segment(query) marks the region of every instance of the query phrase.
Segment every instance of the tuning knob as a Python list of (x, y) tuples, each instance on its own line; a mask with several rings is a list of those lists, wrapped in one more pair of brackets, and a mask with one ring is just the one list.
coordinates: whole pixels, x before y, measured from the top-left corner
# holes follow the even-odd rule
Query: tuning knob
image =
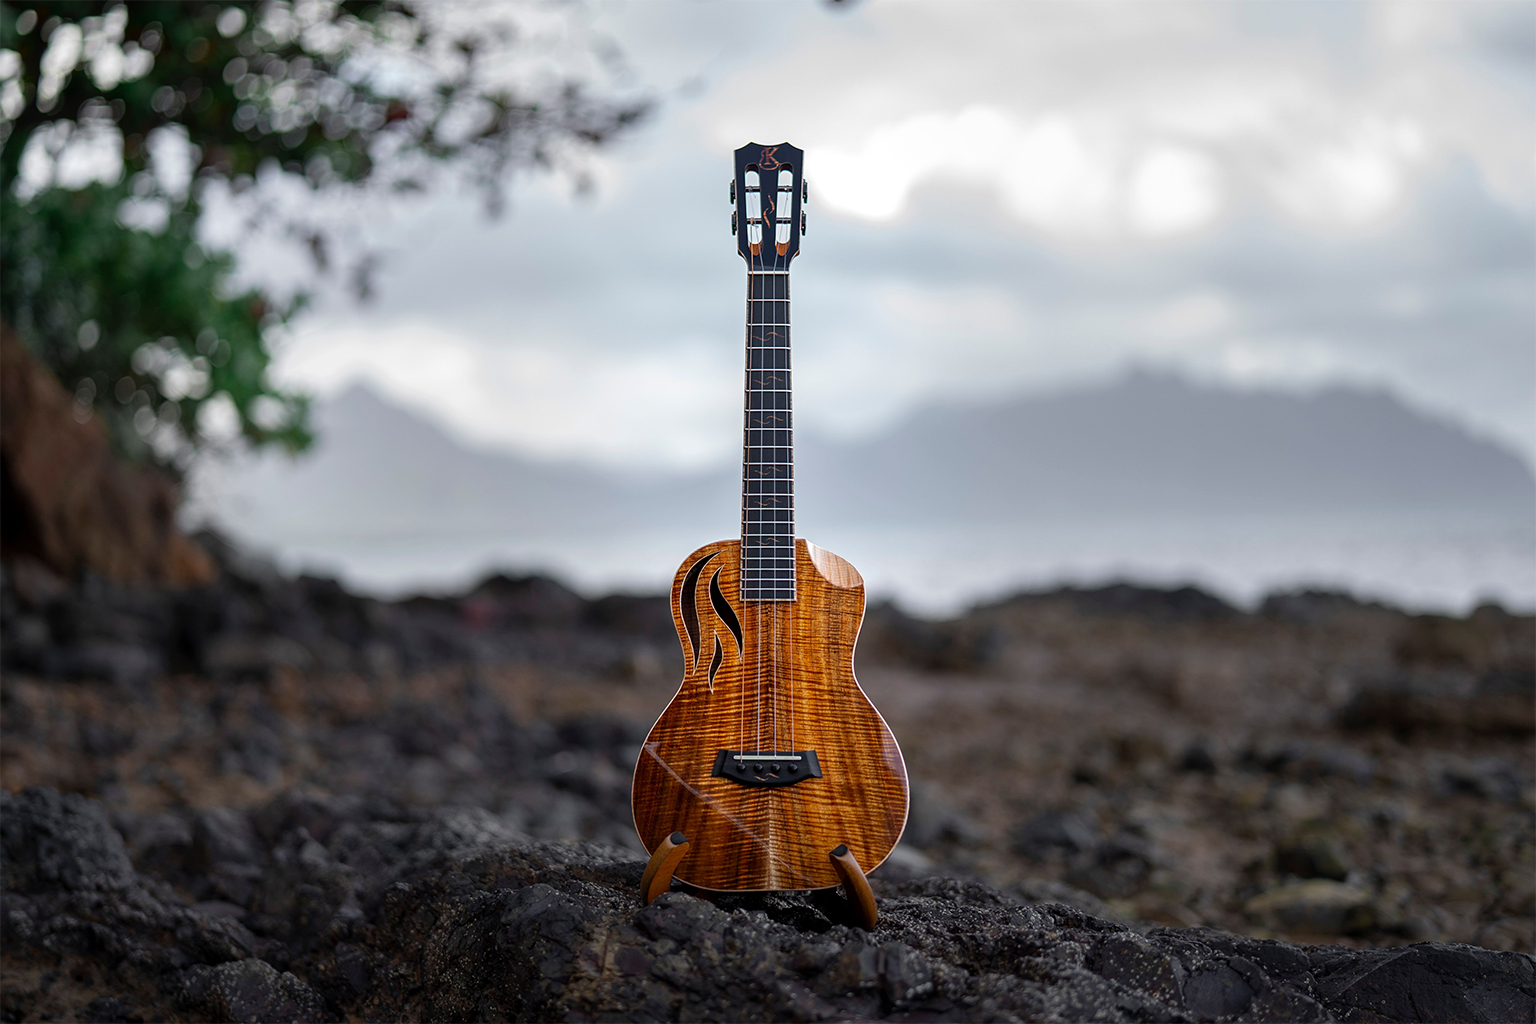
[(734, 178), (730, 182), (730, 201), (734, 204), (736, 201), (736, 182)]
[(807, 223), (806, 214), (802, 209), (800, 220), (800, 230), (802, 235), (806, 233), (806, 227)]
[(733, 209), (731, 216), (731, 232), (733, 235), (737, 234), (737, 213)]
[[(808, 201), (808, 181), (802, 179), (802, 204), (807, 203)], [(734, 202), (734, 195), (733, 200)]]

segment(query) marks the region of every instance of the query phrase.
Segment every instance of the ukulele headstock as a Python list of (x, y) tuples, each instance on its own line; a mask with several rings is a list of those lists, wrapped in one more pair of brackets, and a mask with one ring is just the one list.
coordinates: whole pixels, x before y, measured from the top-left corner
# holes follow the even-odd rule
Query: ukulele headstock
[(748, 144), (735, 151), (735, 164), (731, 190), (733, 206), (732, 225), (739, 251), (751, 270), (786, 270), (798, 251), (805, 224), (804, 206), (807, 195), (803, 172), (803, 151), (787, 144), (770, 146)]

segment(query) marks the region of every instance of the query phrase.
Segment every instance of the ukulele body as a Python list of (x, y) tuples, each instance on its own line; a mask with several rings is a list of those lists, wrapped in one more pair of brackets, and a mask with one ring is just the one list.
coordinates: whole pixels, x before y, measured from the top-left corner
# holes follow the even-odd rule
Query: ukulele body
[(637, 832), (650, 853), (676, 830), (685, 834), (691, 846), (674, 876), (698, 888), (727, 891), (825, 888), (840, 883), (828, 852), (845, 843), (867, 873), (880, 864), (895, 846), (905, 826), (909, 800), (908, 778), (896, 739), (854, 679), (853, 654), (866, 603), (862, 578), (848, 562), (803, 540), (796, 540), (796, 598), (792, 601), (743, 602), (739, 595), (739, 540), (715, 542), (694, 552), (678, 569), (671, 592), (672, 611), (686, 661), (681, 687), (647, 737), (634, 770), (632, 805)]

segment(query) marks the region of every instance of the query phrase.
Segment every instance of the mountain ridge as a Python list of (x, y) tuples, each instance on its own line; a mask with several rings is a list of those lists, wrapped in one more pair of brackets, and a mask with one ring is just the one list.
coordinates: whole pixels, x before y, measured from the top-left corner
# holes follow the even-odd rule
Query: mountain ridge
[[(996, 519), (1107, 510), (1119, 504), (1135, 514), (1413, 510), (1530, 509), (1536, 506), (1536, 477), (1518, 455), (1440, 419), (1415, 411), (1389, 392), (1336, 386), (1308, 394), (1199, 385), (1177, 376), (1138, 371), (1101, 386), (1004, 400), (981, 406), (932, 406), (918, 411), (885, 433), (860, 443), (831, 446), (812, 443), (798, 462), (802, 479), (837, 478), (839, 496), (888, 488), (893, 480), (907, 512), (895, 514), (875, 502), (872, 515), (906, 523), (939, 514)], [(926, 481), (913, 487), (913, 466), (922, 468)]]
[[(1446, 421), (1414, 410), (1390, 393), (1337, 386), (1306, 395), (1195, 384), (1178, 377), (1135, 372), (1106, 384), (969, 406), (936, 405), (917, 410), (879, 435), (849, 443), (807, 434), (797, 453), (797, 490), (801, 509), (814, 508), (817, 518), (893, 524), (1000, 522), (1069, 516), (1167, 516), (1408, 511), (1517, 514), (1536, 508), (1536, 477), (1518, 455)], [(296, 463), (266, 458), (231, 467), (219, 488), (238, 529), (269, 536), (344, 530), (350, 536), (398, 536), (437, 533), (554, 535), (667, 525), (727, 535), (738, 514), (739, 474), (733, 465), (696, 473), (656, 472), (641, 478), (574, 461), (550, 461), (463, 443), (439, 426), (357, 384), (317, 407), (320, 441), (313, 455)]]

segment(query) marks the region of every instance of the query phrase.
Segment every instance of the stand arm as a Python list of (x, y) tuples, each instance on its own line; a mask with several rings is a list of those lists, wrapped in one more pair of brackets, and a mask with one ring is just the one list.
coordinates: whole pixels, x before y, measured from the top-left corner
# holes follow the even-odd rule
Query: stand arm
[(840, 845), (830, 852), (829, 857), (842, 882), (847, 898), (849, 909), (860, 926), (867, 930), (873, 930), (878, 919), (878, 911), (875, 899), (865, 875), (856, 858), (846, 845)]
[(674, 832), (662, 842), (653, 853), (642, 877), (641, 886), (642, 902), (647, 905), (669, 889), (675, 869), (688, 850), (690, 844), (682, 832)]

